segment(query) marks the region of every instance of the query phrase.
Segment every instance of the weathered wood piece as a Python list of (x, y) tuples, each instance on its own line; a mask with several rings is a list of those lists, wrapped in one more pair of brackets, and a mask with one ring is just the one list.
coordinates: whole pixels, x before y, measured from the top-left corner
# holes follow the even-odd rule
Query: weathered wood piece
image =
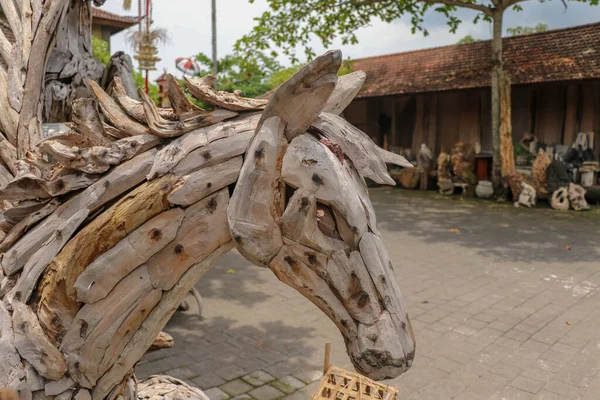
[(211, 166), (239, 156), (245, 153), (254, 135), (254, 131), (245, 131), (234, 136), (230, 136), (222, 139), (216, 140), (203, 147), (197, 148), (186, 155), (176, 166), (172, 168), (172, 172), (178, 176), (184, 176), (202, 168), (207, 168)]
[(147, 268), (142, 266), (131, 273), (117, 284), (107, 297), (93, 304), (87, 304), (78, 312), (64, 337), (60, 348), (67, 361), (70, 375), (82, 386), (91, 389), (99, 379), (114, 362), (125, 346), (150, 312), (160, 300), (162, 296), (162, 291), (153, 289)]
[(45, 396), (56, 396), (61, 394), (75, 387), (75, 382), (72, 378), (68, 376), (64, 376), (63, 378), (57, 381), (52, 381), (47, 383), (45, 387)]
[(25, 218), (17, 223), (9, 232), (5, 239), (0, 245), (0, 253), (5, 252), (33, 226), (46, 217), (54, 212), (60, 205), (60, 201), (56, 199), (53, 199), (37, 211), (31, 213)]
[(168, 348), (172, 348), (174, 344), (174, 340), (172, 336), (162, 330), (154, 340), (152, 344), (147, 351), (148, 353)]
[(97, 108), (97, 103), (94, 99), (88, 98), (84, 98), (82, 99), (78, 99), (73, 102), (73, 127), (84, 137), (90, 141), (95, 146), (99, 146), (106, 145), (112, 141), (111, 137), (104, 133), (103, 126)]
[(242, 165), (242, 156), (237, 156), (221, 163), (201, 169), (186, 176), (179, 182), (177, 186), (169, 196), (168, 201), (173, 204), (184, 206), (190, 205), (199, 201), (203, 198), (237, 181)]
[(313, 126), (322, 134), (326, 137), (339, 145), (346, 156), (351, 159), (353, 163), (361, 175), (381, 184), (385, 184), (394, 185), (395, 183), (388, 173), (386, 163), (391, 163), (403, 167), (413, 167), (403, 156), (387, 152), (385, 160), (382, 156), (385, 151), (379, 148), (369, 137), (342, 118), (334, 114), (322, 113)]
[(226, 243), (231, 239), (228, 226), (226, 212), (229, 199), (228, 189), (225, 188), (192, 205), (185, 210), (185, 214), (176, 238), (146, 264), (150, 275), (153, 287), (165, 290), (170, 290), (193, 264), (212, 253), (216, 248)]
[(7, 275), (11, 275), (19, 271), (30, 257), (56, 230), (62, 223), (83, 208), (87, 208), (92, 213), (108, 202), (142, 182), (151, 168), (155, 153), (154, 151), (149, 151), (118, 166), (87, 189), (65, 203), (41, 224), (37, 226), (24, 236), (9, 250), (5, 253), (2, 259), (2, 267)]
[(213, 75), (209, 74), (202, 78), (190, 78), (184, 77), (187, 88), (192, 95), (199, 100), (207, 102), (221, 108), (232, 111), (252, 111), (264, 109), (268, 101), (263, 99), (244, 98), (237, 93), (233, 93), (217, 91), (213, 88), (213, 84), (216, 79)]
[[(217, 142), (221, 142), (224, 146), (220, 148), (222, 151), (230, 146), (234, 147), (236, 152), (242, 149), (240, 153), (232, 154), (232, 156), (244, 153), (248, 144), (247, 134), (254, 134), (260, 115), (255, 115), (250, 117), (225, 123), (219, 123), (212, 126), (201, 128), (186, 134), (172, 141), (157, 153), (156, 159), (148, 178), (149, 179), (166, 174), (182, 161), (184, 158), (188, 160), (186, 164), (190, 166), (186, 173), (190, 172), (197, 166), (204, 165), (214, 159), (214, 153), (208, 145), (214, 141), (218, 141), (213, 145), (218, 146)], [(240, 145), (236, 145), (238, 138), (244, 137)], [(232, 138), (226, 142), (221, 141), (227, 138)], [(194, 155), (190, 154), (197, 149)]]
[(357, 327), (352, 317), (324, 280), (319, 277), (316, 273), (296, 256), (289, 246), (285, 245), (269, 264), (269, 268), (274, 272), (278, 279), (295, 289), (322, 310), (336, 325), (346, 339), (353, 339), (357, 334)]
[(13, 313), (13, 328), (15, 337), (14, 344), (21, 357), (28, 361), (37, 371), (40, 375), (53, 381), (57, 381), (62, 378), (67, 370), (67, 365), (61, 353), (50, 341), (40, 325), (37, 317), (30, 307), (25, 304), (18, 302), (12, 303)]
[(203, 260), (197, 262), (186, 272), (172, 289), (165, 293), (159, 304), (153, 309), (140, 328), (134, 335), (124, 349), (116, 362), (100, 379), (92, 392), (92, 400), (102, 400), (110, 391), (135, 364), (143, 355), (160, 331), (176, 310), (178, 306), (189, 291), (200, 278), (214, 263), (221, 256), (233, 248), (233, 243), (230, 241), (221, 246)]
[(288, 141), (305, 132), (320, 114), (334, 89), (337, 79), (337, 72), (341, 66), (342, 58), (340, 51), (330, 51), (318, 57), (301, 69), (275, 91), (271, 97), (268, 105), (263, 112), (259, 125), (275, 115), (282, 119), (286, 126), (285, 135)]
[[(39, 286), (39, 301), (38, 316), (44, 329), (53, 340), (59, 342), (71, 324), (79, 309), (75, 284), (76, 280), (87, 266), (106, 251), (111, 248), (144, 223), (151, 218), (168, 209), (166, 198), (172, 189), (174, 177), (169, 176), (142, 184), (107, 210), (98, 216), (81, 230), (62, 250), (49, 265)], [(103, 240), (96, 240), (99, 236)]]
[[(147, 122), (143, 104), (139, 99), (137, 93), (137, 89), (134, 88), (136, 98), (133, 98), (127, 91), (119, 77), (115, 77), (114, 79), (112, 88), (114, 96), (117, 101), (129, 116), (142, 123), (146, 124)], [(177, 118), (172, 109), (158, 109), (161, 117), (170, 120), (176, 120)]]
[(190, 116), (186, 119), (180, 119), (176, 121), (170, 121), (160, 116), (159, 111), (154, 102), (146, 93), (140, 90), (140, 95), (144, 109), (148, 126), (152, 134), (165, 138), (176, 137), (204, 126), (208, 126), (239, 115), (237, 113), (225, 110), (216, 110), (210, 113), (206, 112), (199, 113), (195, 115)]
[(338, 115), (342, 113), (355, 97), (362, 87), (366, 79), (366, 73), (363, 71), (358, 71), (338, 77), (337, 81), (334, 89), (323, 109), (323, 112)]
[(115, 100), (108, 95), (97, 83), (90, 81), (89, 84), (95, 96), (98, 101), (103, 114), (110, 122), (113, 126), (126, 135), (131, 136), (149, 134), (150, 132), (149, 128), (141, 124), (128, 116), (126, 112), (117, 104)]
[(7, 387), (14, 378), (15, 374), (20, 371), (22, 366), (21, 359), (14, 345), (14, 333), (10, 314), (8, 312), (3, 302), (0, 301), (0, 387)]
[(122, 240), (109, 250), (105, 252), (88, 265), (76, 281), (74, 286), (77, 293), (77, 302), (94, 303), (102, 299), (126, 276), (136, 268), (146, 262), (175, 238), (184, 216), (184, 211), (178, 207), (159, 214), (145, 223)]
[(52, 260), (66, 244), (77, 229), (89, 214), (89, 210), (84, 208), (71, 217), (62, 225), (58, 229), (27, 262), (24, 267), (23, 273), (16, 285), (8, 294), (4, 299), (11, 303), (17, 301), (27, 303), (41, 275)]
[(192, 400), (211, 400), (203, 392), (186, 384), (187, 383), (169, 376), (159, 376), (155, 375), (150, 377), (145, 381), (139, 383), (138, 388), (138, 398), (142, 399), (151, 400), (185, 399)]
[[(293, 187), (300, 188), (314, 193), (316, 199), (331, 206), (337, 222), (337, 228), (341, 237), (351, 248), (356, 249), (361, 236), (368, 231), (368, 224), (364, 209), (353, 180), (337, 157), (326, 146), (310, 135), (300, 135), (291, 142), (288, 150), (283, 159), (283, 170), (282, 175), (285, 182)], [(345, 196), (339, 196), (342, 192)]]
[(65, 166), (72, 169), (77, 170), (90, 174), (96, 174), (105, 172), (113, 165), (117, 165), (136, 156), (154, 147), (160, 143), (162, 139), (150, 134), (129, 137), (108, 143), (104, 146), (95, 146), (88, 148), (70, 147), (66, 146), (61, 143), (50, 140), (43, 142), (40, 146), (40, 151), (48, 154)]
[(112, 55), (104, 71), (100, 84), (107, 93), (111, 93), (111, 90), (114, 90), (115, 81), (119, 80), (119, 83), (123, 89), (123, 93), (125, 93), (134, 100), (139, 100), (137, 93), (137, 90), (133, 76), (133, 64), (130, 56), (121, 51), (119, 51)]
[(275, 116), (265, 121), (254, 138), (247, 151), (248, 155), (240, 172), (240, 179), (235, 188), (228, 211), (229, 225), (232, 236), (239, 251), (248, 259), (259, 265), (266, 266), (279, 251), (283, 244), (281, 230), (278, 224), (279, 219), (283, 213), (285, 196), (284, 192), (285, 188), (281, 175), (281, 162), (288, 146), (284, 134), (285, 125), (281, 119)]
[[(350, 248), (341, 239), (335, 228), (335, 221), (330, 230), (325, 231), (320, 228), (319, 221), (326, 216), (325, 210), (319, 213), (320, 211), (313, 193), (299, 189), (294, 194), (290, 199), (287, 207), (282, 217), (281, 222), (282, 232), (285, 237), (324, 254), (329, 255), (336, 251)], [(320, 219), (319, 214), (322, 214)]]
[(196, 116), (209, 114), (208, 112), (192, 103), (185, 94), (177, 81), (173, 75), (169, 74), (168, 73), (166, 83), (166, 91), (169, 101), (174, 112), (179, 118), (184, 120)]

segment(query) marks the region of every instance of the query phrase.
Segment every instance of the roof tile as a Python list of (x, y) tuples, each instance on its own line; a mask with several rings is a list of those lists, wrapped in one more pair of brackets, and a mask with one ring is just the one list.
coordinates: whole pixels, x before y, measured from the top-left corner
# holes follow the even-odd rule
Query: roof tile
[[(490, 86), (491, 58), (491, 40), (475, 42), (353, 60), (352, 69), (366, 71), (367, 77), (365, 85), (357, 97), (366, 97), (484, 87)], [(503, 39), (505, 67), (510, 74), (513, 84), (523, 84), (556, 81), (595, 79), (600, 78), (600, 23), (586, 25)]]

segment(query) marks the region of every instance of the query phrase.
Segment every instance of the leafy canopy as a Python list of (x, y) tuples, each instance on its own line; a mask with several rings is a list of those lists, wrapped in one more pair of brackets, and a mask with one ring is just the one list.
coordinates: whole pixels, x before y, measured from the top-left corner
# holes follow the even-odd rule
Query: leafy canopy
[(464, 44), (473, 43), (478, 41), (479, 40), (474, 38), (470, 35), (467, 35), (461, 39), (456, 43), (459, 44)]
[(507, 28), (507, 33), (512, 36), (523, 35), (544, 32), (548, 30), (549, 28), (548, 24), (543, 23), (539, 23), (533, 27), (523, 26), (517, 26), (513, 28)]
[[(343, 45), (358, 43), (355, 31), (378, 20), (388, 23), (404, 17), (410, 19), (413, 34), (419, 31), (428, 36), (428, 30), (423, 26), (425, 14), (429, 9), (442, 14), (446, 17), (450, 32), (455, 33), (462, 21), (457, 14), (458, 8), (466, 8), (476, 11), (473, 22), (485, 21), (492, 22), (493, 16), (511, 8), (520, 12), (522, 0), (308, 0), (267, 0), (270, 9), (256, 19), (256, 24), (252, 31), (240, 39), (235, 46), (237, 52), (243, 54), (251, 54), (255, 51), (271, 51), (272, 56), (278, 55), (274, 49), (278, 48), (294, 62), (298, 61), (297, 51), (303, 51), (310, 60), (316, 55), (310, 44), (315, 36), (325, 48), (329, 48), (335, 38), (340, 38)], [(571, 0), (586, 2), (592, 5), (598, 5), (599, 0)]]
[[(283, 66), (274, 58), (267, 55), (262, 52), (256, 52), (250, 57), (243, 57), (239, 55), (228, 55), (222, 58), (217, 61), (218, 72), (217, 81), (217, 89), (231, 92), (235, 90), (241, 90), (243, 96), (250, 97), (257, 97), (267, 92), (275, 87), (271, 79), (273, 75), (285, 70)], [(201, 75), (205, 75), (212, 72), (212, 59), (203, 53), (199, 53), (195, 58), (203, 68)]]

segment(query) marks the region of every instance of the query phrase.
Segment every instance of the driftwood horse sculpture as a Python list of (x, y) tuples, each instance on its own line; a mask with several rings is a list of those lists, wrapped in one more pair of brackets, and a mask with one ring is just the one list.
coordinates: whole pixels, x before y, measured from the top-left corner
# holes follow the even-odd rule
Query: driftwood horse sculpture
[(211, 77), (186, 82), (192, 95), (216, 107), (209, 112), (192, 105), (172, 76), (167, 89), (173, 109), (158, 109), (143, 92), (141, 102), (128, 98), (117, 79), (112, 97), (91, 82), (96, 98), (75, 101), (72, 131), (43, 139), (18, 166), (16, 176), (0, 190), (5, 207), (1, 219), (0, 385), (16, 388), (23, 398), (135, 398), (137, 394), (133, 369), (191, 288), (219, 257), (234, 247), (255, 265), (269, 268), (283, 282), (296, 289), (329, 316), (343, 335), (351, 360), (359, 371), (375, 379), (393, 378), (410, 368), (416, 345), (391, 264), (379, 234), (364, 178), (393, 185), (385, 164), (408, 165), (403, 158), (378, 148), (368, 137), (338, 116), (362, 86), (365, 76), (361, 71), (337, 79), (342, 54), (335, 50), (315, 59), (279, 88), (268, 101), (243, 98), (236, 94), (213, 91)]

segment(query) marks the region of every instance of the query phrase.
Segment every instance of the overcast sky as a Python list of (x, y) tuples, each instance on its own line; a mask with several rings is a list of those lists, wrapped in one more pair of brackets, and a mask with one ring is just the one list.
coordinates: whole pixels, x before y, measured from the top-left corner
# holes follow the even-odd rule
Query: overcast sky
[[(425, 19), (430, 35), (426, 37), (419, 33), (411, 35), (409, 21), (398, 20), (391, 24), (386, 24), (379, 21), (358, 31), (359, 44), (352, 46), (342, 46), (338, 43), (331, 48), (341, 48), (345, 58), (357, 58), (453, 44), (466, 35), (470, 35), (478, 39), (489, 39), (491, 35), (490, 24), (483, 22), (475, 25), (471, 22), (476, 13), (469, 10), (461, 11), (464, 22), (455, 35), (449, 33), (445, 19), (437, 13), (431, 12)], [(159, 56), (163, 60), (158, 64), (159, 70), (150, 76), (157, 77), (165, 67), (171, 73), (179, 75), (174, 66), (174, 60), (178, 57), (188, 57), (201, 52), (211, 55), (211, 19), (210, 0), (153, 0), (153, 19), (156, 27), (167, 28), (170, 38), (169, 43), (159, 48)], [(532, 0), (524, 3), (522, 12), (508, 11), (505, 15), (504, 28), (518, 26), (533, 26), (539, 23), (547, 23), (551, 29), (596, 22), (600, 21), (600, 8), (569, 1), (566, 11), (561, 1), (555, 0), (542, 3)], [(257, 0), (252, 5), (246, 0), (217, 0), (218, 18), (218, 56), (232, 53), (235, 41), (251, 30), (256, 21), (252, 20), (268, 8), (265, 0)], [(122, 0), (108, 0), (102, 9), (121, 14), (137, 15), (137, 1), (129, 13), (121, 9)], [(122, 50), (132, 53), (125, 42), (125, 34), (121, 33), (112, 37), (112, 51)], [(313, 46), (317, 53), (325, 50), (316, 39)], [(283, 57), (280, 61), (285, 65), (289, 64)]]

